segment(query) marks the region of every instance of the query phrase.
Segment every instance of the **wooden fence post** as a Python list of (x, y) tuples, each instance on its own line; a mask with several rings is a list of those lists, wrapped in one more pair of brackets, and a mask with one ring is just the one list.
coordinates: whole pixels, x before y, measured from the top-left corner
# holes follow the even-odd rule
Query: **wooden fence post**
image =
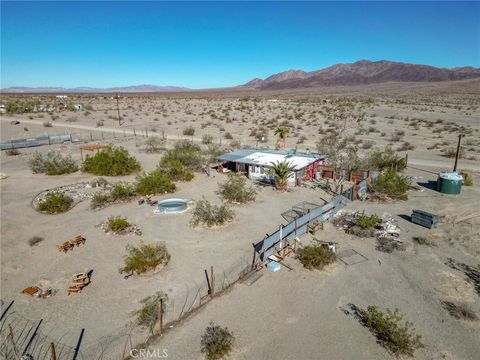
[(133, 128), (134, 135), (136, 138), (136, 132), (135, 128)]
[(164, 299), (162, 298), (160, 298), (160, 335), (162, 335), (163, 331), (163, 305)]
[(55, 348), (55, 346), (53, 342), (51, 342), (50, 345), (51, 356), (51, 360), (57, 360)]
[(212, 298), (214, 296), (215, 288), (215, 277), (213, 267), (212, 265), (210, 271), (211, 287), (211, 294)]

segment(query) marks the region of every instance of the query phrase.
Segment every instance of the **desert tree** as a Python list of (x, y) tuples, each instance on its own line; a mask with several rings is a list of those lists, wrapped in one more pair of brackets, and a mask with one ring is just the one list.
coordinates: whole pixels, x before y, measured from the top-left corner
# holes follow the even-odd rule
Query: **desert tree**
[(280, 127), (275, 130), (274, 135), (277, 135), (276, 148), (277, 150), (285, 147), (285, 143), (286, 137), (289, 131), (289, 129), (285, 127)]

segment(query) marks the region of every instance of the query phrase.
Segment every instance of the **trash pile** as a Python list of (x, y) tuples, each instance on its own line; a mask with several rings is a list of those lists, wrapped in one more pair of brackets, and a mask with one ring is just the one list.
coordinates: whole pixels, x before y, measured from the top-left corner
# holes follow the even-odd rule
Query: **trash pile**
[(377, 245), (376, 249), (379, 251), (390, 253), (396, 250), (405, 251), (406, 245), (404, 241), (399, 239), (400, 233), (397, 222), (389, 213), (384, 213), (377, 223), (371, 227), (359, 226), (359, 218), (366, 216), (358, 211), (352, 211), (340, 210), (331, 220), (334, 226), (348, 234), (352, 234), (361, 237), (376, 237), (377, 241)]

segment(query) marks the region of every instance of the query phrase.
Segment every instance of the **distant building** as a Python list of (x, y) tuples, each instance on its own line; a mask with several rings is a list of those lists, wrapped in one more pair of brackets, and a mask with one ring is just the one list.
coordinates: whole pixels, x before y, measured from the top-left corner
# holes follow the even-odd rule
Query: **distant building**
[(288, 181), (289, 185), (299, 185), (304, 181), (311, 181), (316, 178), (319, 166), (325, 165), (326, 157), (320, 154), (308, 153), (304, 153), (293, 151), (282, 151), (263, 149), (243, 149), (224, 154), (216, 158), (221, 164), (221, 168), (236, 172), (242, 172), (248, 177), (252, 179), (265, 179), (269, 181), (270, 177), (267, 173), (267, 169), (276, 163), (287, 161), (295, 169), (290, 175)]
[(6, 113), (6, 108), (4, 104), (1, 104), (0, 107), (0, 113)]
[(81, 111), (83, 109), (83, 105), (78, 103), (74, 104), (73, 106), (76, 112), (77, 111)]

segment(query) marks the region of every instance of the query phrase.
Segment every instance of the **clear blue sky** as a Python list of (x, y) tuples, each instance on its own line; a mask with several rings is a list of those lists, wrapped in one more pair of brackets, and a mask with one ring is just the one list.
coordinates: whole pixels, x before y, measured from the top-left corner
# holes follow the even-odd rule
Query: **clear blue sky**
[(264, 78), (274, 73), (290, 69), (315, 70), (337, 63), (352, 62), (360, 59), (387, 60), (427, 64), (441, 67), (480, 66), (480, 4), (453, 2), (371, 2), (367, 3), (331, 2), (234, 3), (230, 2), (191, 3), (179, 2), (9, 2), (1, 1), (1, 87), (18, 86), (79, 86), (106, 87), (139, 84), (174, 85), (195, 88), (223, 87), (241, 84), (257, 77)]

